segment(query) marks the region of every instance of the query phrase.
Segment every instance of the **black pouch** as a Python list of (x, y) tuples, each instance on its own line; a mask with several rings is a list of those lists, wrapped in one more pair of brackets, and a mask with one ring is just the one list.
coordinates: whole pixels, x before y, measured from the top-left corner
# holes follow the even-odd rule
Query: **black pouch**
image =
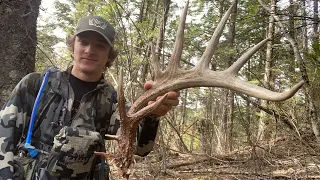
[(14, 168), (14, 172), (13, 179), (16, 180), (23, 180), (27, 179), (27, 180), (32, 178), (35, 172), (35, 168), (36, 166), (37, 160), (30, 157), (24, 157), (14, 156), (14, 162), (13, 166)]
[(95, 161), (96, 156), (94, 155), (94, 151), (101, 151), (103, 144), (103, 140), (101, 136), (98, 132), (68, 127), (63, 127), (60, 131), (54, 138), (54, 144), (49, 155), (47, 167), (46, 168), (52, 176), (66, 177), (70, 178), (83, 177), (87, 176), (93, 168), (96, 162)]

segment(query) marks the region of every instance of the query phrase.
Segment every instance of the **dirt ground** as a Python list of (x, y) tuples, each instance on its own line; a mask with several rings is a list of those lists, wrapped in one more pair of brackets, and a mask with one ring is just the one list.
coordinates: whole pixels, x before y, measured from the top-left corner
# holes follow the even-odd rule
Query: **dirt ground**
[(152, 179), (160, 180), (164, 179), (173, 180), (219, 180), (260, 179), (320, 179), (320, 145), (313, 139), (307, 137), (300, 139), (289, 137), (279, 138), (273, 141), (254, 147), (246, 147), (233, 151), (227, 155), (215, 156), (211, 156), (200, 154), (193, 154), (174, 152), (170, 151), (153, 153), (143, 158), (139, 157), (135, 157), (130, 178), (131, 179), (151, 180)]

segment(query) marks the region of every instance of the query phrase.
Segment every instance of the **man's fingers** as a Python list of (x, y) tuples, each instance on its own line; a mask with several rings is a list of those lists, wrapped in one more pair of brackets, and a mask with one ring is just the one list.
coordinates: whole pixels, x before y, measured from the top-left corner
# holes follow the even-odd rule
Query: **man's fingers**
[[(179, 92), (172, 91), (167, 93), (167, 99), (166, 97), (167, 101), (169, 99), (173, 100), (177, 100), (180, 94), (179, 93)], [(161, 98), (163, 96), (159, 96), (155, 99), (157, 100)]]
[(180, 93), (175, 91), (172, 91), (168, 92), (167, 100), (168, 99), (177, 99), (180, 95)]
[[(160, 116), (164, 116), (167, 112), (171, 110), (173, 106), (175, 106), (179, 105), (179, 100), (178, 98), (180, 94), (179, 93), (179, 92), (172, 91), (167, 93), (167, 97), (158, 108), (153, 111), (153, 114)], [(163, 96), (158, 96), (156, 99), (156, 101), (157, 101)], [(149, 101), (148, 104), (149, 105), (155, 102), (155, 101)], [(145, 86), (146, 89), (146, 85), (149, 83), (146, 83)]]
[(167, 112), (171, 110), (172, 108), (168, 106), (160, 106), (156, 112), (154, 113), (159, 116), (163, 116), (167, 114)]
[(149, 105), (155, 102), (156, 101), (149, 101), (148, 104)]
[[(179, 98), (179, 93), (177, 92), (171, 91), (173, 92), (169, 92), (167, 95), (167, 97), (163, 103), (163, 105), (174, 106), (175, 106), (179, 105), (179, 101), (178, 96)], [(159, 96), (155, 99), (158, 101), (162, 96)], [(150, 102), (149, 103), (150, 105)]]
[(144, 88), (146, 91), (150, 89), (152, 86), (153, 81), (148, 81), (144, 84)]
[(154, 111), (153, 110), (153, 114), (157, 115), (158, 116), (164, 116), (166, 114), (168, 114), (166, 113), (172, 109), (172, 108), (173, 107), (169, 106), (162, 105), (160, 106)]
[[(171, 106), (175, 106), (179, 105), (179, 100), (177, 99), (167, 99), (165, 100), (164, 100), (162, 104), (164, 105)], [(158, 97), (157, 100), (161, 98), (162, 97)]]
[[(173, 100), (168, 99), (164, 100), (161, 106), (159, 107), (164, 106), (168, 107), (168, 109), (171, 109), (173, 105), (174, 106), (178, 106), (179, 104), (179, 100), (177, 99)], [(149, 105), (155, 102), (156, 101), (149, 101), (148, 104)], [(159, 98), (158, 96), (157, 100), (161, 98), (162, 97)]]
[[(160, 105), (156, 110), (154, 110), (152, 114), (154, 114), (158, 116), (164, 116), (168, 111), (172, 109), (172, 106), (170, 105), (165, 105), (164, 104)], [(154, 103), (154, 101), (150, 101), (149, 100), (148, 105)]]

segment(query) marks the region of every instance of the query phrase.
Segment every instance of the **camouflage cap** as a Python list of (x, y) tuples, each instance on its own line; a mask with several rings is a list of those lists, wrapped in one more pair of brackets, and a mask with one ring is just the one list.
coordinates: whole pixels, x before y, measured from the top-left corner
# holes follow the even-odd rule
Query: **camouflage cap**
[(77, 35), (83, 32), (88, 31), (93, 31), (98, 33), (102, 35), (111, 47), (113, 48), (113, 45), (116, 33), (114, 27), (107, 21), (102, 17), (100, 16), (86, 16), (88, 17), (84, 17), (79, 20), (77, 26), (75, 30), (75, 35)]

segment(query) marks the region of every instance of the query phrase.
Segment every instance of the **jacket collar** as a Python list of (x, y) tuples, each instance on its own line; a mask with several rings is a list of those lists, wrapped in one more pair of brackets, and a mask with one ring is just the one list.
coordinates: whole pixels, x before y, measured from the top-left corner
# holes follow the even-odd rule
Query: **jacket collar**
[[(104, 79), (104, 74), (101, 74), (101, 77), (96, 89), (99, 89), (106, 86), (111, 86), (111, 85), (108, 81)], [(65, 72), (64, 70), (64, 79), (67, 80), (68, 83), (69, 77), (70, 76), (73, 66), (71, 66), (67, 68)]]

